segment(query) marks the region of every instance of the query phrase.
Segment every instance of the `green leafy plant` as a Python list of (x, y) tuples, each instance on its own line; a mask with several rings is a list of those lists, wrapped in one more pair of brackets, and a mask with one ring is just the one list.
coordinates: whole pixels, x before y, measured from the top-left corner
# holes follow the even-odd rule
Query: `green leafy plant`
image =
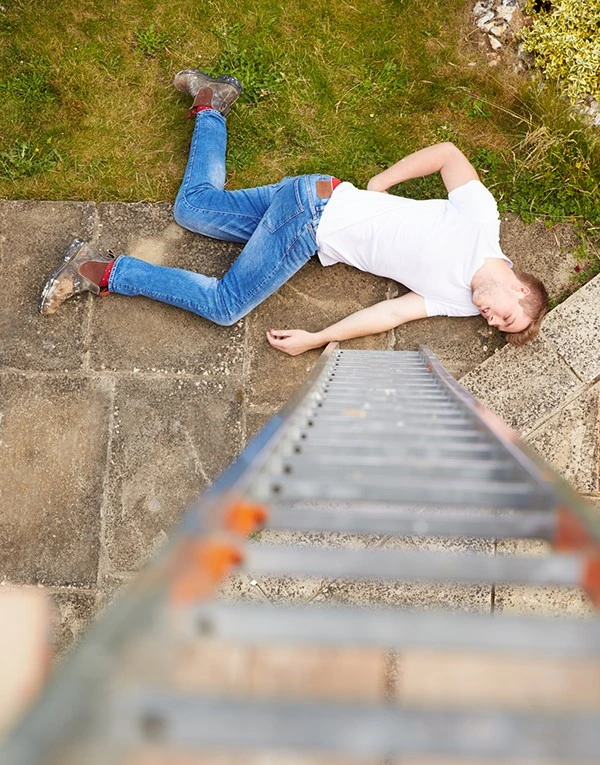
[(523, 29), (520, 34), (524, 50), (532, 54), (536, 64), (546, 76), (563, 82), (568, 96), (573, 103), (587, 95), (600, 99), (600, 0), (554, 0), (550, 5), (534, 0), (527, 0), (525, 10), (533, 19), (532, 25)]
[(472, 157), (472, 161), (479, 173), (485, 174), (497, 172), (505, 163), (505, 158), (500, 152), (485, 148), (481, 148), (476, 150)]
[(157, 31), (153, 23), (147, 29), (135, 31), (136, 49), (148, 57), (153, 57), (159, 52), (166, 49), (169, 42), (168, 35)]
[(15, 144), (5, 151), (0, 152), (0, 178), (11, 180), (27, 177), (49, 170), (62, 160), (56, 148), (48, 146), (43, 149), (26, 142), (15, 142)]
[(460, 102), (450, 102), (450, 107), (456, 112), (461, 111), (471, 119), (482, 118), (487, 118), (491, 116), (491, 112), (486, 103), (477, 93), (470, 93), (463, 98)]
[(593, 170), (598, 166), (600, 147), (597, 140), (582, 127), (556, 126), (545, 124), (530, 129), (516, 147), (519, 159), (513, 163), (512, 185), (515, 210), (526, 220), (544, 216), (550, 223), (567, 219), (586, 220), (590, 230), (600, 231), (600, 190), (597, 173)]
[(243, 83), (242, 101), (256, 105), (273, 94), (285, 80), (285, 75), (272, 57), (270, 52), (260, 47), (248, 48), (241, 43), (242, 32), (240, 24), (236, 23), (230, 26), (213, 30), (221, 45), (221, 50), (217, 60), (212, 68), (214, 73), (231, 72)]
[(454, 143), (458, 142), (459, 137), (457, 132), (453, 126), (447, 123), (443, 123), (434, 127), (433, 132), (433, 138), (435, 142), (444, 142), (449, 141)]
[(47, 102), (53, 100), (56, 95), (50, 81), (51, 67), (41, 58), (35, 57), (28, 60), (20, 60), (14, 72), (4, 80), (0, 81), (0, 93), (34, 104), (38, 102)]
[(590, 242), (582, 241), (578, 247), (572, 252), (577, 262), (574, 268), (576, 281), (579, 285), (585, 284), (600, 273), (600, 250), (590, 245)]

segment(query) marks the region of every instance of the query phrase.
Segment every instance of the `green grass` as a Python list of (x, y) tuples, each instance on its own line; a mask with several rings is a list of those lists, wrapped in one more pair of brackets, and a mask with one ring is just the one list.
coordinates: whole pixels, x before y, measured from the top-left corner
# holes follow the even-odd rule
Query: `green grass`
[[(182, 119), (190, 100), (170, 87), (173, 74), (181, 68), (199, 67), (210, 73), (230, 72), (245, 82), (244, 94), (230, 115), (229, 184), (233, 187), (274, 181), (281, 176), (307, 172), (329, 172), (360, 185), (405, 154), (435, 141), (453, 140), (472, 158), (505, 209), (517, 212), (527, 219), (575, 220), (589, 239), (600, 232), (599, 143), (569, 115), (568, 107), (550, 86), (543, 88), (502, 68), (489, 68), (474, 44), (476, 33), (465, 0), (364, 0), (360, 4), (327, 0), (249, 0), (243, 6), (230, 0), (164, 2), (154, 0), (69, 0), (41, 5), (33, 0), (13, 0), (0, 15), (0, 197), (17, 198), (172, 201), (183, 172), (192, 124)], [(425, 197), (444, 193), (438, 177), (406, 183), (402, 193)]]
[(150, 26), (146, 29), (135, 31), (136, 49), (148, 57), (153, 57), (158, 53), (166, 50), (169, 40), (167, 35), (157, 31), (154, 24), (150, 24)]

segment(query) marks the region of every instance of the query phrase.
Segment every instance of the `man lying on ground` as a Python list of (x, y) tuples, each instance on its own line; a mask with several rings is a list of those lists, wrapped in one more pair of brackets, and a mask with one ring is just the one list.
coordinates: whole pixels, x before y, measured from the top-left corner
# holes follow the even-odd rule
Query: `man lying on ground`
[[(549, 305), (545, 285), (532, 275), (512, 270), (512, 263), (500, 250), (498, 209), (495, 201), (464, 154), (451, 143), (436, 144), (411, 154), (371, 179), (364, 191), (324, 173), (285, 178), (278, 183), (233, 191), (225, 190), (226, 116), (243, 89), (241, 83), (231, 75), (212, 78), (197, 70), (185, 70), (175, 75), (174, 87), (195, 99), (187, 115), (196, 119), (186, 171), (174, 205), (174, 218), (181, 226), (205, 236), (246, 245), (222, 279), (184, 270), (156, 265), (125, 255), (105, 257), (80, 240), (75, 240), (45, 284), (40, 300), (40, 313), (52, 315), (67, 298), (85, 291), (147, 297), (176, 306), (222, 325), (232, 325), (276, 291), (315, 254), (324, 267), (340, 261), (367, 272), (395, 280), (411, 290), (405, 295), (369, 306), (316, 333), (295, 329), (271, 329), (266, 336), (273, 347), (293, 355), (337, 341), (383, 332), (412, 320), (438, 315), (459, 316), (482, 314), (488, 323), (506, 333), (508, 341), (519, 346), (535, 337)], [(388, 189), (404, 181), (440, 172), (449, 198), (419, 201), (387, 194)]]

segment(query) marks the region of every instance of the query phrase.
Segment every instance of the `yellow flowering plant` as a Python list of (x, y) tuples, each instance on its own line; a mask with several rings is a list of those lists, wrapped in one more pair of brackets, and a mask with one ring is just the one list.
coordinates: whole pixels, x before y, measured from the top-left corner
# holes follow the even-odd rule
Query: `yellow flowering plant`
[(524, 10), (533, 20), (532, 25), (521, 29), (523, 50), (532, 54), (536, 64), (548, 78), (559, 80), (563, 83), (569, 99), (574, 103), (588, 95), (600, 100), (600, 0), (553, 0), (542, 4), (537, 0), (527, 0)]

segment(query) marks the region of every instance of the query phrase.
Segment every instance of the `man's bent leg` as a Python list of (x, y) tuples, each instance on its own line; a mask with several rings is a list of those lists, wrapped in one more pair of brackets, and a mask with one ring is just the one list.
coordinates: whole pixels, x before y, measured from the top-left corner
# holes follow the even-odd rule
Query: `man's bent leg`
[(119, 257), (112, 271), (109, 283), (109, 291), (127, 295), (141, 295), (188, 310), (219, 324), (231, 325), (244, 316), (279, 288), (310, 259), (317, 249), (315, 233), (324, 203), (316, 195), (315, 186), (316, 180), (328, 180), (330, 176), (301, 176), (281, 188), (250, 239), (233, 265), (221, 280), (188, 271), (158, 266), (129, 257)]
[(204, 109), (197, 114), (187, 166), (174, 206), (174, 219), (184, 228), (216, 239), (247, 243), (280, 187), (292, 179), (284, 179), (281, 183), (233, 191), (224, 191), (226, 173), (225, 164), (227, 137), (225, 118), (216, 110)]

